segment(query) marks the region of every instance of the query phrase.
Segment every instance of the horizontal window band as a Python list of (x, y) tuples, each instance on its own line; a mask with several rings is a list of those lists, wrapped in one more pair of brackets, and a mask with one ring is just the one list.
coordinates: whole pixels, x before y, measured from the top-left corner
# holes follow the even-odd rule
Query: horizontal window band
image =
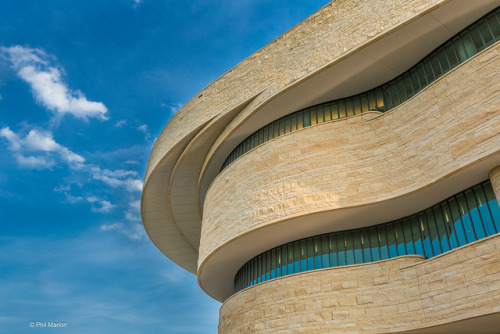
[(329, 233), (297, 240), (271, 249), (253, 258), (240, 268), (234, 278), (234, 291), (236, 292), (262, 282), (296, 273), (318, 269), (373, 262), (405, 255), (420, 255), (429, 258), (445, 253), (451, 250), (495, 234), (500, 231), (500, 209), (490, 181), (488, 180), (469, 188), (451, 197), (422, 211), (394, 221), (365, 228)]
[(309, 126), (347, 117), (370, 111), (376, 111), (385, 112), (394, 108), (406, 101), (448, 72), (486, 48), (500, 40), (500, 7), (497, 8), (473, 23), (442, 44), (410, 69), (394, 79), (371, 90), (357, 95), (320, 104), (297, 111), (280, 118), (259, 129), (245, 139), (231, 152), (222, 165), (220, 172), (241, 156), (252, 149), (270, 140), (280, 136)]

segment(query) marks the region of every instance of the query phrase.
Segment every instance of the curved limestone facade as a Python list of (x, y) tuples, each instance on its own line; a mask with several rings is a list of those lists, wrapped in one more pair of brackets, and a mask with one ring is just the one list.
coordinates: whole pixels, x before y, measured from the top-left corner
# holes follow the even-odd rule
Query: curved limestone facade
[(153, 243), (176, 264), (197, 275), (201, 289), (223, 303), (218, 330), (223, 333), (302, 332), (306, 333), (359, 332), (467, 333), (472, 327), (476, 332), (494, 333), (500, 322), (500, 238), (500, 66), (500, 10), (498, 1), (434, 0), (338, 0), (327, 5), (217, 79), (183, 106), (160, 134), (149, 159), (141, 205), (144, 226)]

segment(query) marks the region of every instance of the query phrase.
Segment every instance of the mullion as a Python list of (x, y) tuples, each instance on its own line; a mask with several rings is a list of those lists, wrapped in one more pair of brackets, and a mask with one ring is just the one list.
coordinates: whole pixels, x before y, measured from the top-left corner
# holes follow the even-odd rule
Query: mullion
[(495, 233), (498, 233), (492, 212), (488, 202), (486, 192), (484, 188), (484, 183), (481, 184), (481, 189), (483, 192), (484, 196), (486, 200), (486, 205), (488, 209), (488, 211), (490, 215), (493, 227), (495, 231)]
[[(484, 235), (486, 236), (488, 235), (487, 230), (484, 224), (483, 219), (481, 215), (481, 211), (479, 209), (479, 204), (477, 201), (476, 195), (475, 194), (473, 188), (470, 189), (470, 190), (473, 198), (476, 205), (476, 209), (481, 223), (482, 229), (483, 227)], [(470, 214), (470, 216), (472, 221), (472, 217)], [(468, 206), (468, 201), (467, 204)], [(469, 212), (470, 213), (470, 209)]]

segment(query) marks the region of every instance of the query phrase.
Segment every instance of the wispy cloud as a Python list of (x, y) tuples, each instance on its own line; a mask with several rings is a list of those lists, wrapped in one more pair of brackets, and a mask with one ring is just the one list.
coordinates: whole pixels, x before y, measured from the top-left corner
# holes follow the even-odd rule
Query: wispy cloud
[(118, 231), (132, 241), (142, 241), (147, 240), (147, 236), (143, 227), (142, 224), (137, 223), (129, 224), (124, 224), (120, 222), (119, 223), (107, 224), (100, 226), (100, 230), (105, 232), (108, 231)]
[(5, 127), (0, 130), (0, 138), (4, 138), (9, 144), (9, 149), (15, 153), (14, 156), (19, 166), (34, 169), (51, 169), (56, 163), (56, 154), (58, 159), (78, 169), (85, 161), (83, 157), (73, 152), (67, 148), (59, 144), (54, 140), (51, 132), (47, 131), (32, 129), (23, 137), (23, 135), (12, 131), (9, 127)]
[(183, 105), (179, 103), (169, 104), (161, 103), (161, 107), (167, 108), (172, 114), (175, 114), (182, 106)]
[(10, 47), (1, 47), (0, 51), (4, 57), (8, 59), (16, 71), (18, 76), (29, 84), (36, 100), (48, 109), (60, 115), (70, 114), (77, 118), (86, 120), (90, 117), (92, 117), (104, 120), (108, 119), (106, 106), (100, 102), (89, 101), (81, 91), (77, 90), (70, 90), (61, 78), (61, 72), (57, 67), (51, 66), (49, 61), (51, 57), (42, 50), (17, 45)]
[(94, 179), (99, 180), (114, 188), (122, 187), (130, 191), (142, 191), (143, 183), (138, 177), (137, 172), (133, 171), (122, 170), (122, 169), (113, 171), (108, 169), (102, 169), (96, 166), (92, 166), (90, 169)]
[(127, 124), (127, 120), (120, 120), (116, 122), (115, 122), (114, 126), (120, 128), (125, 125)]
[(140, 200), (134, 200), (129, 203), (128, 208), (125, 213), (125, 218), (129, 221), (141, 222), (140, 209)]
[(92, 205), (91, 210), (92, 212), (105, 213), (111, 211), (115, 206), (116, 205), (112, 205), (110, 201), (97, 198), (96, 196), (91, 196), (86, 198), (87, 202), (91, 203)]
[(56, 162), (48, 157), (38, 156), (25, 156), (19, 153), (14, 155), (15, 158), (18, 165), (19, 166), (24, 168), (33, 169), (51, 169), (56, 163)]

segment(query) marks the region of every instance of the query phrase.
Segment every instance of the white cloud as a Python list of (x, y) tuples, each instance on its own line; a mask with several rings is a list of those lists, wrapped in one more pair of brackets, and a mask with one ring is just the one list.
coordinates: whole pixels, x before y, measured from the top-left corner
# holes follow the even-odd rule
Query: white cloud
[(145, 133), (148, 133), (148, 129), (146, 124), (142, 124), (144, 125), (140, 125), (137, 129), (138, 130)]
[(129, 206), (125, 214), (125, 218), (129, 221), (141, 222), (140, 207), (140, 200), (135, 200), (130, 202), (129, 201)]
[(117, 231), (124, 235), (128, 238), (133, 241), (142, 241), (147, 239), (146, 233), (142, 225), (137, 223), (136, 224), (126, 225), (122, 223), (112, 223), (114, 224), (102, 225), (100, 226), (100, 230), (105, 232), (108, 231)]
[(120, 120), (116, 122), (115, 122), (114, 126), (120, 128), (125, 125), (127, 124), (127, 120)]
[(101, 225), (100, 228), (101, 231), (121, 230), (123, 227), (123, 223), (116, 223), (112, 224), (106, 225)]
[(18, 164), (21, 167), (32, 169), (50, 169), (55, 165), (55, 161), (47, 157), (41, 156), (25, 156), (19, 153), (14, 155)]
[[(85, 159), (67, 148), (57, 143), (53, 138), (51, 132), (32, 129), (23, 138), (22, 134), (13, 132), (9, 127), (0, 129), (0, 138), (6, 139), (9, 144), (9, 149), (14, 152), (16, 160), (21, 167), (35, 169), (52, 168), (56, 163), (56, 157), (74, 169), (85, 171), (90, 173), (93, 179), (101, 181), (113, 188), (117, 188), (121, 187), (131, 192), (142, 191), (143, 183), (139, 178), (138, 172), (120, 169), (116, 170), (102, 169), (100, 167), (90, 164), (85, 164)], [(100, 210), (104, 210), (106, 206), (102, 206)], [(25, 157), (25, 153), (31, 153)]]
[(95, 167), (91, 167), (91, 171), (93, 179), (99, 180), (105, 183), (114, 188), (123, 187), (132, 192), (135, 191), (142, 191), (143, 183), (141, 180), (131, 177), (137, 177), (137, 173), (132, 171), (120, 170), (113, 171), (106, 169), (103, 170), (98, 167), (93, 166)]
[(66, 199), (69, 203), (73, 204), (83, 202), (84, 200), (84, 198), (79, 196), (73, 196), (65, 192)]
[(88, 202), (92, 204), (91, 211), (94, 212), (101, 212), (99, 213), (107, 212), (111, 211), (115, 206), (116, 205), (112, 205), (109, 201), (100, 199), (94, 196), (91, 196), (86, 198), (87, 202)]
[(30, 85), (36, 100), (50, 110), (62, 115), (67, 114), (71, 114), (77, 118), (86, 120), (90, 117), (94, 117), (103, 120), (108, 119), (106, 106), (100, 102), (89, 101), (81, 91), (77, 90), (76, 91), (70, 90), (62, 80), (60, 71), (55, 67), (50, 66), (48, 59), (51, 58), (42, 50), (17, 45), (9, 48), (5, 47), (0, 48), (1, 53), (7, 56), (11, 63), (13, 68), (17, 71), (18, 76)]
[(177, 104), (171, 105), (170, 104), (169, 108), (172, 114), (175, 114), (182, 106), (183, 105), (179, 103), (175, 103)]
[[(13, 132), (9, 127), (5, 127), (0, 130), (0, 138), (6, 139), (9, 143), (9, 150), (16, 152), (15, 156), (16, 160), (21, 167), (31, 168), (36, 169), (49, 168), (53, 167), (56, 163), (52, 154), (53, 153), (57, 154), (61, 160), (69, 164), (74, 167), (78, 168), (86, 161), (83, 157), (71, 151), (67, 148), (55, 142), (50, 131), (30, 130), (28, 134), (23, 137), (17, 133)], [(23, 155), (27, 152), (33, 154), (29, 156)]]
[(52, 190), (54, 190), (54, 192), (62, 192), (69, 191), (71, 189), (70, 186), (71, 185), (60, 185)]

